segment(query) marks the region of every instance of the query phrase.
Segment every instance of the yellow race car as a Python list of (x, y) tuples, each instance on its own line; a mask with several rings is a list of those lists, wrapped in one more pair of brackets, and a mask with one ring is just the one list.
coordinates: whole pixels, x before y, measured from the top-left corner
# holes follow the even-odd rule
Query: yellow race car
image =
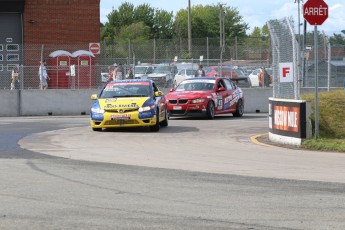
[(91, 107), (90, 116), (90, 124), (93, 131), (100, 131), (104, 128), (135, 127), (140, 127), (145, 126), (149, 127), (151, 131), (159, 131), (160, 127), (164, 127), (168, 126), (168, 116), (166, 100), (164, 94), (158, 88), (152, 80), (133, 79), (135, 80), (123, 80), (111, 81), (105, 84), (99, 94), (92, 94), (91, 99), (96, 100)]

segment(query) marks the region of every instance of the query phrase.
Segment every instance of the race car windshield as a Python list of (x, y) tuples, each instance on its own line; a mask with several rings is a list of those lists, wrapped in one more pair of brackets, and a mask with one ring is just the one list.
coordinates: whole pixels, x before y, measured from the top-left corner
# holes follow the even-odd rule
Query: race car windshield
[(146, 97), (151, 96), (151, 93), (150, 86), (145, 84), (132, 85), (134, 84), (128, 85), (123, 85), (119, 84), (121, 85), (109, 85), (105, 87), (100, 96), (100, 98), (108, 98), (127, 97)]
[(214, 83), (212, 82), (186, 82), (188, 83), (183, 83), (179, 85), (176, 89), (176, 91), (204, 91), (213, 90), (214, 86)]

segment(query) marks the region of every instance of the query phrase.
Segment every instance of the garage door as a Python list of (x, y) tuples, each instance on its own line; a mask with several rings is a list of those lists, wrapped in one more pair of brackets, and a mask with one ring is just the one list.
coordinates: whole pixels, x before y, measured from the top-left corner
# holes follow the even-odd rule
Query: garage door
[(22, 64), (22, 24), (21, 13), (0, 13), (0, 32), (1, 30), (0, 37), (0, 88), (3, 89), (10, 88), (11, 76), (11, 71), (14, 66), (18, 66)]

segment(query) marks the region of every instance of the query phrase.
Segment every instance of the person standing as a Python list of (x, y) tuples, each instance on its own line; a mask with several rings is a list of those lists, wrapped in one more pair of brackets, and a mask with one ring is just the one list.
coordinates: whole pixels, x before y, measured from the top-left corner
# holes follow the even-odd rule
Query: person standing
[(128, 75), (127, 79), (128, 78), (129, 79), (133, 79), (134, 77), (133, 70), (130, 68), (129, 68), (127, 73)]
[(11, 79), (12, 77), (11, 86), (11, 90), (18, 89), (19, 87), (19, 71), (17, 66), (15, 66), (12, 70), (12, 74)]
[(116, 78), (118, 80), (123, 80), (124, 78), (124, 76), (125, 74), (123, 65), (120, 63), (118, 67)]
[(195, 73), (195, 77), (204, 77), (205, 75), (205, 71), (203, 70), (203, 66), (201, 65), (199, 65), (199, 67), (197, 71)]
[(111, 81), (115, 80), (113, 78), (113, 73), (114, 69), (113, 66), (109, 66), (108, 69), (108, 82)]
[(46, 90), (48, 87), (48, 80), (50, 79), (47, 73), (46, 62), (44, 59), (42, 62), (41, 60), (41, 64), (39, 68), (40, 85), (40, 89), (42, 90)]

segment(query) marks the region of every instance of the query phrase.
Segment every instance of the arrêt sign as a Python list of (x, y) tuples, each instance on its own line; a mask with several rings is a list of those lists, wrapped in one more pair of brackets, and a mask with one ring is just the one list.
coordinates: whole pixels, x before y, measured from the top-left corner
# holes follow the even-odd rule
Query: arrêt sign
[(328, 5), (322, 0), (308, 0), (303, 6), (303, 15), (305, 20), (311, 25), (318, 26), (322, 25), (324, 21), (328, 18)]

